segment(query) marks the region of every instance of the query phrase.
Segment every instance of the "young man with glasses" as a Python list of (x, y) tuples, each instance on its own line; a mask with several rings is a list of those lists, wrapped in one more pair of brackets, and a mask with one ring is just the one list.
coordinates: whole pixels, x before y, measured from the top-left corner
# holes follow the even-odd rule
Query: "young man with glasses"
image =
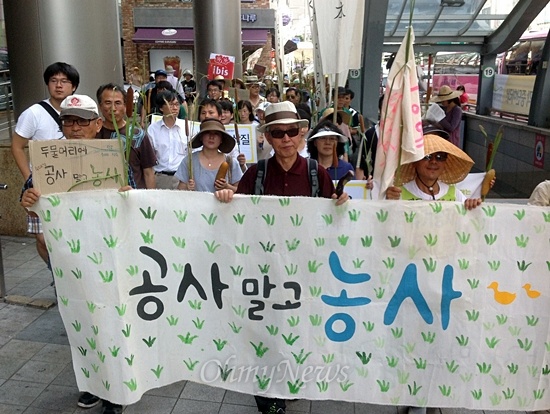
[[(30, 140), (40, 141), (44, 140), (61, 139), (63, 135), (59, 118), (60, 105), (65, 98), (75, 92), (79, 84), (79, 73), (73, 66), (62, 62), (56, 62), (47, 67), (43, 75), (50, 97), (45, 100), (31, 106), (20, 115), (12, 139), (11, 148), (14, 159), (24, 179), (28, 180), (31, 173), (29, 161), (25, 152), (25, 148)], [(47, 263), (49, 262), (48, 253), (41, 227), (40, 221), (38, 217), (27, 216), (27, 232), (35, 236), (37, 250), (41, 258)]]
[[(301, 129), (307, 125), (307, 121), (299, 118), (295, 106), (290, 102), (284, 102), (271, 104), (266, 108), (265, 119), (265, 124), (258, 128), (259, 133), (265, 133), (265, 138), (273, 148), (275, 154), (267, 160), (262, 194), (266, 195), (287, 196), (312, 196), (312, 183), (310, 183), (310, 173), (307, 160), (297, 153), (301, 138)], [(317, 170), (319, 197), (336, 199), (336, 206), (345, 203), (350, 197), (344, 192), (340, 197), (336, 197), (334, 185), (325, 168), (319, 165)], [(286, 400), (255, 396), (258, 409), (262, 414), (284, 414), (286, 409)], [(258, 168), (257, 164), (250, 167), (241, 178), (236, 193), (252, 195), (256, 194), (256, 183)], [(229, 189), (216, 191), (215, 196), (222, 202), (231, 202), (233, 195), (233, 191)]]
[(217, 101), (222, 98), (223, 90), (223, 88), (219, 81), (215, 80), (212, 80), (207, 83), (207, 97), (213, 100)]
[(174, 190), (178, 187), (179, 181), (174, 175), (181, 163), (187, 153), (188, 141), (184, 120), (178, 119), (178, 115), (180, 108), (180, 104), (176, 92), (166, 90), (158, 94), (156, 103), (163, 115), (162, 119), (151, 124), (147, 131), (156, 154), (157, 164), (153, 167), (155, 171), (156, 188)]

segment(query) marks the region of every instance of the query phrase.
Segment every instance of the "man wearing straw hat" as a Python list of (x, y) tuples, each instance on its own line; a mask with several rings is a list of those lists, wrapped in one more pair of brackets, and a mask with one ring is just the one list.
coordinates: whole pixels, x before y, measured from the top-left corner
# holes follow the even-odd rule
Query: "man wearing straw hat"
[[(258, 192), (258, 164), (251, 166), (245, 173), (239, 183), (236, 194), (260, 194), (282, 196), (312, 196), (312, 184), (307, 160), (297, 153), (301, 138), (300, 130), (307, 125), (307, 120), (300, 119), (293, 103), (286, 101), (269, 105), (265, 112), (265, 124), (259, 127), (258, 131), (265, 134), (265, 138), (273, 148), (275, 155), (267, 160), (260, 192)], [(317, 169), (318, 189), (317, 196), (336, 200), (336, 205), (341, 205), (350, 198), (345, 192), (337, 198), (333, 183), (325, 168), (319, 165)], [(284, 414), (286, 409), (285, 400), (258, 396), (255, 396), (258, 409), (262, 414)], [(233, 197), (233, 191), (228, 189), (216, 191), (215, 196), (222, 202), (230, 202)]]
[(403, 165), (396, 186), (389, 187), (386, 194), (386, 199), (456, 201), (463, 202), (467, 209), (473, 209), (482, 203), (480, 198), (467, 198), (454, 184), (464, 180), (470, 171), (474, 163), (468, 155), (450, 142), (435, 134), (429, 133), (424, 136), (424, 145), (425, 157), (413, 163)]
[(253, 109), (254, 114), (259, 106), (265, 102), (266, 102), (266, 98), (260, 95), (260, 83), (257, 75), (252, 75), (250, 76), (245, 76), (245, 85), (249, 92), (249, 99), (247, 99), (251, 102)]

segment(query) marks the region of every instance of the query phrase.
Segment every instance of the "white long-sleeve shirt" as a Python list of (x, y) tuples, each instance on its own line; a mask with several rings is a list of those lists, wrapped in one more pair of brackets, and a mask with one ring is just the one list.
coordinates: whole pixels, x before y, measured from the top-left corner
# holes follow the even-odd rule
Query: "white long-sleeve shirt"
[(155, 172), (175, 172), (187, 154), (188, 145), (187, 147), (188, 138), (185, 131), (185, 121), (177, 118), (175, 124), (171, 127), (167, 126), (163, 118), (159, 121), (152, 123), (149, 127), (147, 131), (156, 154), (158, 163), (154, 168)]

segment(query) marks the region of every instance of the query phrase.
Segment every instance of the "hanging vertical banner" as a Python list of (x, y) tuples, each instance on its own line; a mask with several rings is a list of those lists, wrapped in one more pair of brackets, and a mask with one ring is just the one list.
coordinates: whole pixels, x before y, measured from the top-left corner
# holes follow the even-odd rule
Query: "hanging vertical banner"
[(284, 71), (284, 61), (283, 42), (282, 37), (281, 28), (283, 24), (282, 14), (280, 6), (280, 2), (281, 1), (277, 0), (275, 16), (275, 58), (277, 70), (277, 83), (279, 89), (282, 93), (284, 85), (283, 81)]
[(309, 10), (310, 22), (313, 44), (314, 63), (315, 101), (316, 102), (318, 111), (322, 110), (326, 107), (327, 103), (325, 80), (319, 44), (319, 39), (317, 21), (313, 0), (310, 0), (308, 10)]
[(377, 148), (376, 165), (374, 171), (374, 180), (380, 184), (379, 199), (385, 198), (387, 188), (392, 185), (398, 166), (420, 160), (424, 155), (423, 135), (418, 82), (413, 45), (415, 40), (413, 28), (411, 26), (398, 51), (388, 77), (384, 100), (382, 108), (380, 125), (381, 133)]
[(313, 0), (313, 6), (318, 28), (318, 39), (323, 65), (323, 71), (328, 74), (335, 74), (345, 72), (346, 77), (348, 69), (356, 69), (360, 68), (361, 60), (361, 47), (363, 27), (364, 11), (365, 5), (363, 1), (357, 0), (347, 0), (329, 1)]

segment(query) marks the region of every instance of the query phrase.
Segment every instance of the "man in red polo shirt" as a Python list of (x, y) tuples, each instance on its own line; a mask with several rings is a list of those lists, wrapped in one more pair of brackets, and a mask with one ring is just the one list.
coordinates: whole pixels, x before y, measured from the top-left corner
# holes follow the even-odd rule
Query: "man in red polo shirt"
[[(286, 101), (269, 105), (265, 114), (265, 124), (258, 128), (259, 133), (265, 133), (265, 137), (274, 150), (275, 155), (268, 159), (264, 174), (261, 194), (281, 196), (312, 196), (312, 183), (310, 183), (310, 172), (307, 160), (297, 153), (301, 138), (300, 129), (307, 126), (307, 121), (300, 119), (295, 107), (291, 102)], [(324, 167), (318, 165), (317, 169), (318, 189), (317, 196), (336, 199), (336, 205), (340, 205), (346, 202), (350, 197), (344, 192), (340, 197), (336, 196), (333, 182)], [(245, 173), (239, 183), (236, 193), (252, 195), (257, 194), (257, 179), (258, 165), (253, 165)], [(258, 410), (262, 413), (284, 414), (286, 409), (285, 400), (255, 396)], [(231, 202), (233, 193), (229, 188), (215, 192), (216, 197), (223, 202)]]

